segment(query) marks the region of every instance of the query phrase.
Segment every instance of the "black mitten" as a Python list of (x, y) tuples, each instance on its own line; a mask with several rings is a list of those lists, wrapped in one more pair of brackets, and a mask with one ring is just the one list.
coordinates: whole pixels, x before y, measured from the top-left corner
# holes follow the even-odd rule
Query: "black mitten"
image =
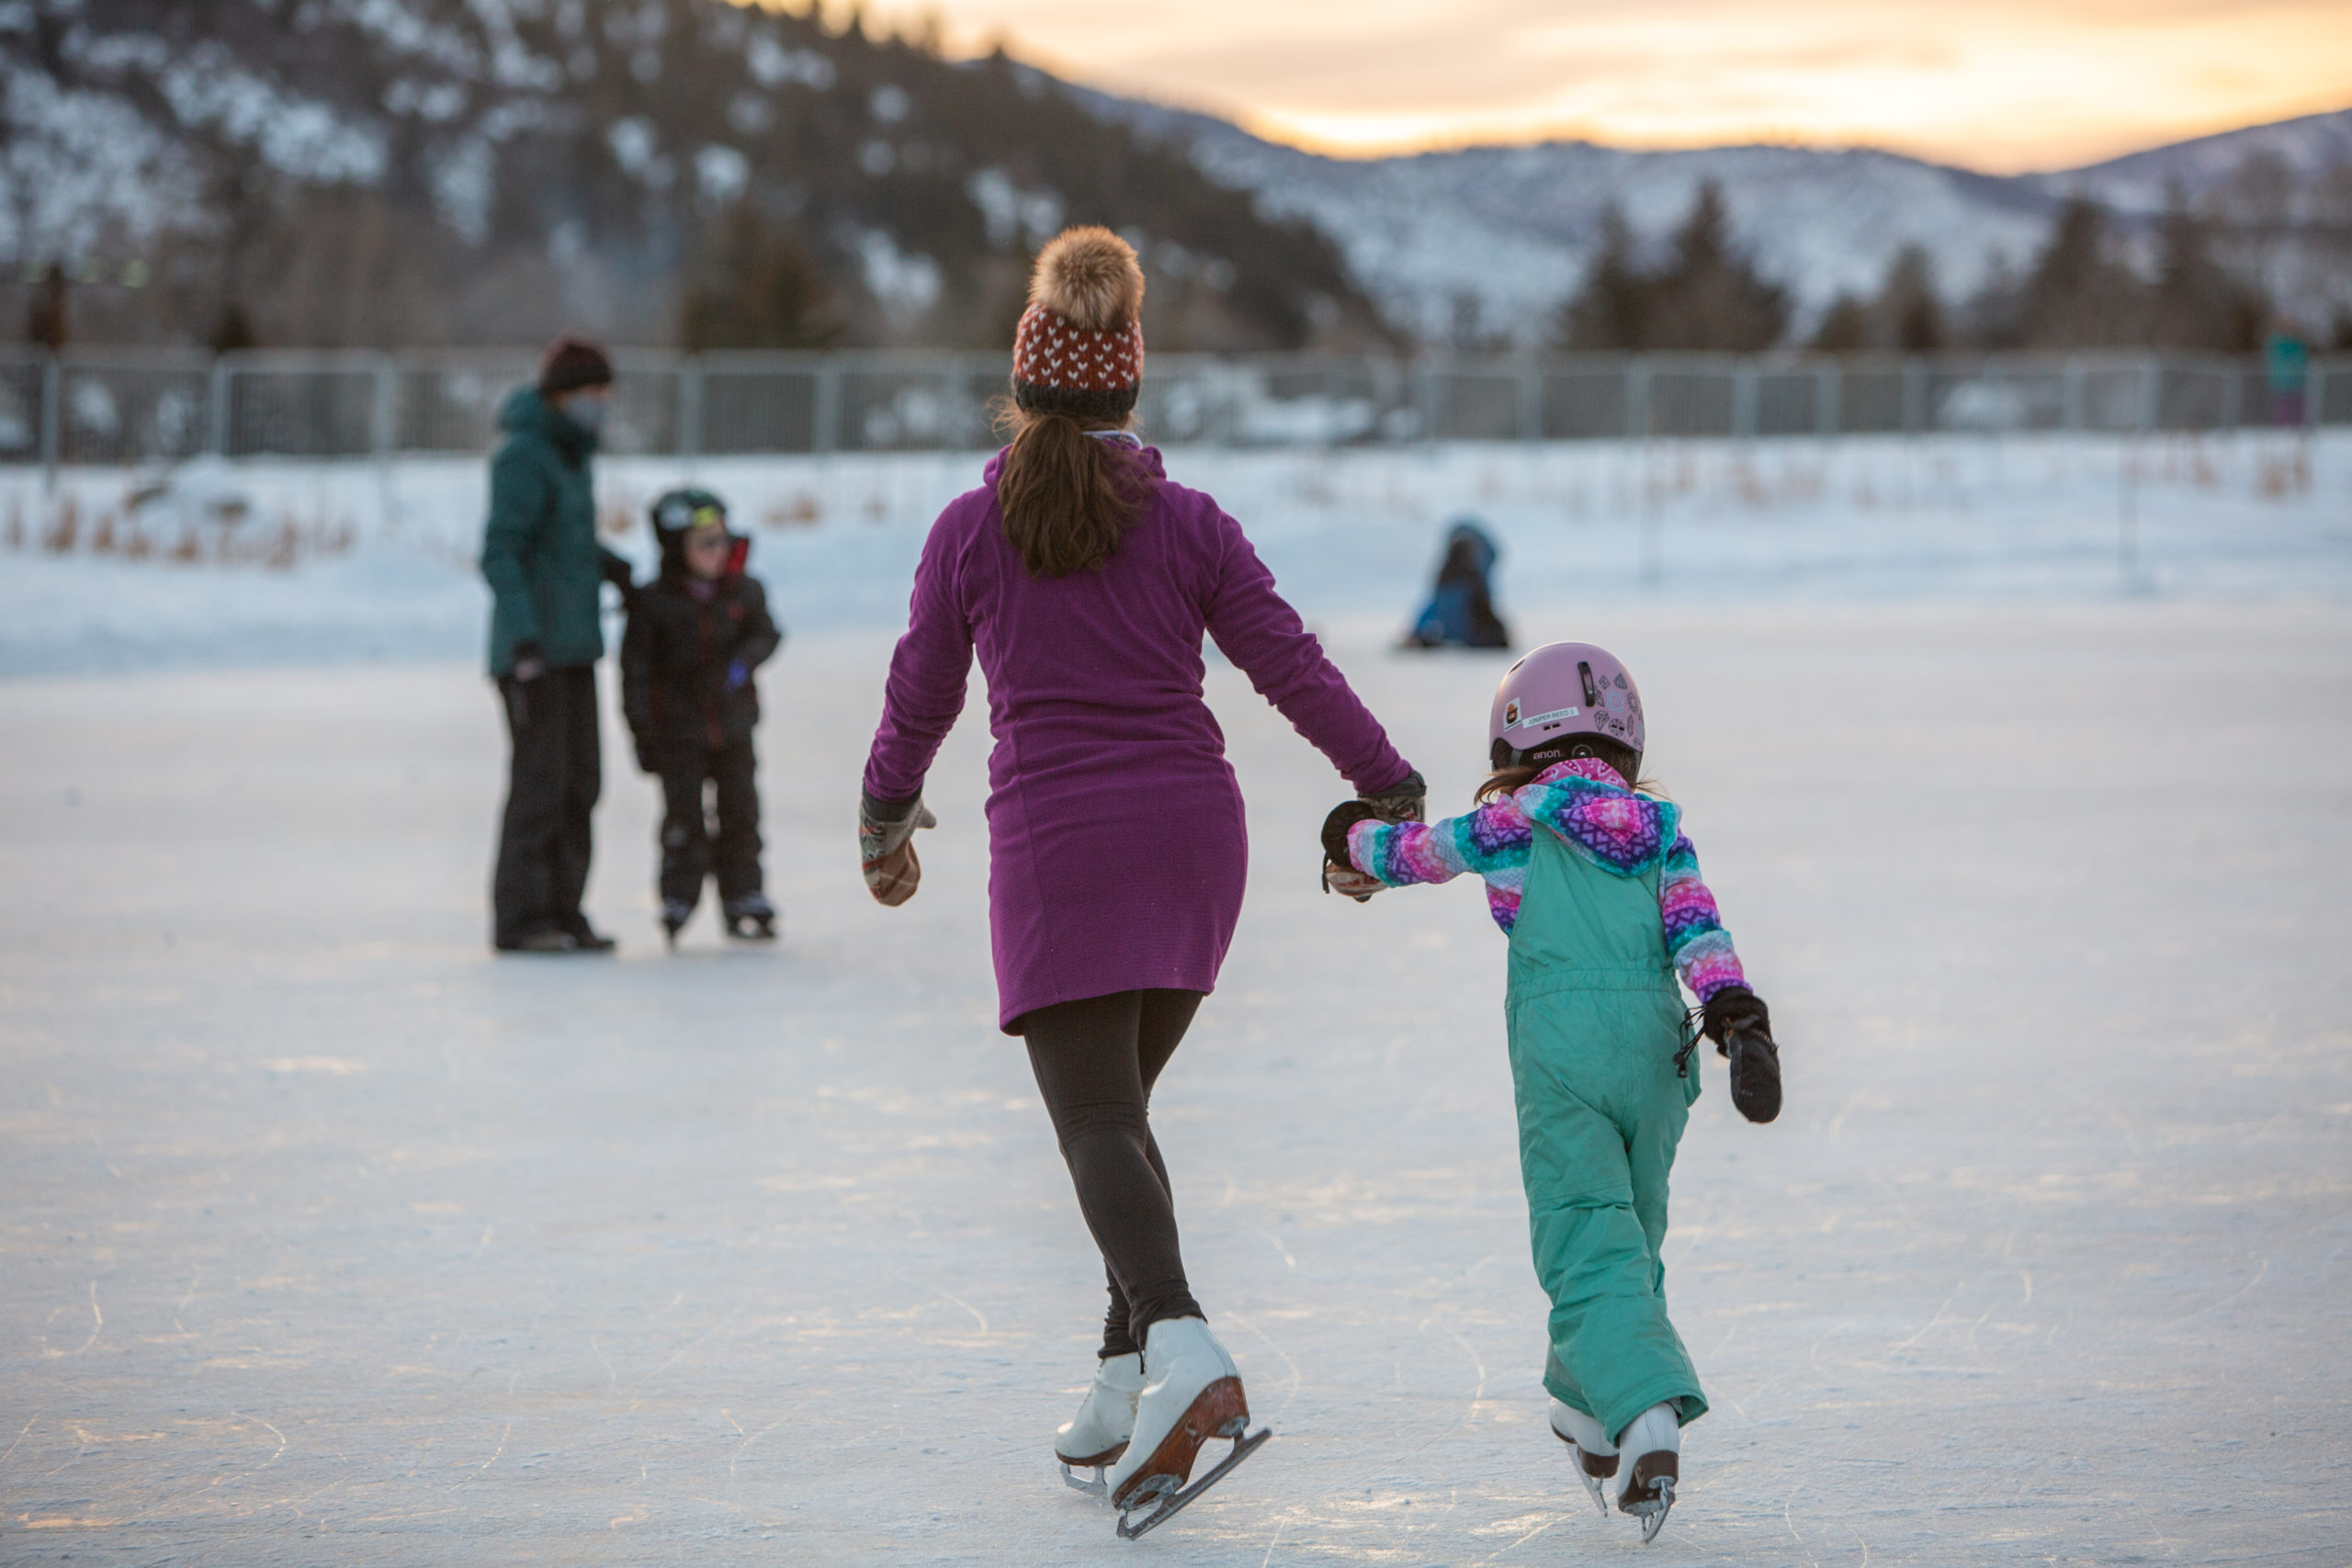
[(1328, 860), (1340, 867), (1351, 867), (1352, 863), (1348, 846), (1348, 832), (1358, 822), (1380, 819), (1380, 812), (1368, 801), (1360, 798), (1345, 802), (1334, 807), (1327, 817), (1321, 831), (1321, 840)]
[(1327, 894), (1337, 890), (1362, 904), (1385, 886), (1377, 878), (1356, 869), (1349, 852), (1347, 838), (1349, 829), (1358, 822), (1379, 819), (1379, 814), (1370, 803), (1360, 798), (1336, 807), (1327, 818), (1321, 835), (1325, 856), (1320, 872), (1320, 885)]
[(1716, 992), (1704, 1006), (1702, 1032), (1718, 1043), (1719, 1053), (1729, 1058), (1731, 1095), (1736, 1108), (1753, 1123), (1771, 1122), (1781, 1111), (1782, 1092), (1777, 1046), (1771, 1036), (1769, 1011), (1763, 1001), (1743, 987), (1731, 987)]
[(1746, 987), (1734, 985), (1718, 989), (1707, 1001), (1702, 1010), (1702, 1033), (1718, 1045), (1718, 1055), (1729, 1055), (1727, 1033), (1752, 1026), (1770, 1038), (1771, 1032), (1769, 1010), (1765, 1003)]

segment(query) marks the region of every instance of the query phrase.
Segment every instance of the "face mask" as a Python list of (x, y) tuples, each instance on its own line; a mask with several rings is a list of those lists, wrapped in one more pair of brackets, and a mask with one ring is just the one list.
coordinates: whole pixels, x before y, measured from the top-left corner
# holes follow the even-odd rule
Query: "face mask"
[(562, 415), (585, 433), (593, 434), (599, 433), (605, 421), (607, 408), (606, 400), (594, 397), (576, 397), (568, 400), (561, 409)]

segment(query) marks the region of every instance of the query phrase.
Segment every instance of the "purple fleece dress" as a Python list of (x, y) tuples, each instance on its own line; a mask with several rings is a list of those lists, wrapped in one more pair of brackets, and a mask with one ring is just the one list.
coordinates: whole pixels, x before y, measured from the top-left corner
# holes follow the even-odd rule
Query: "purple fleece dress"
[(916, 573), (909, 627), (891, 659), (884, 710), (863, 780), (869, 795), (889, 801), (913, 796), (960, 709), (975, 649), (987, 680), (994, 748), (990, 761), (991, 930), (1001, 1025), (1009, 1033), (1023, 1013), (1057, 1003), (1151, 987), (1211, 991), (1236, 926), (1247, 874), (1243, 802), (1202, 688), (1204, 631), (1358, 790), (1389, 788), (1411, 771), (1283, 599), (1237, 523), (1204, 494), (1168, 482), (1158, 451), (1142, 449), (1154, 493), (1104, 568), (1053, 580), (1033, 578), (1006, 536), (993, 489), (1002, 454), (986, 465), (983, 486), (951, 502), (933, 526)]

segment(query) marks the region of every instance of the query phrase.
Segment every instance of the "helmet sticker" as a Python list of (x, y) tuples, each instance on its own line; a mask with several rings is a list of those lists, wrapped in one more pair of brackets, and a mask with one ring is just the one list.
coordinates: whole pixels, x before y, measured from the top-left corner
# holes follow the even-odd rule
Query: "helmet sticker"
[(1521, 711), (1519, 701), (1515, 696), (1507, 702), (1504, 712), (1504, 723), (1506, 727), (1516, 727), (1521, 723), (1520, 715)]
[[(1523, 722), (1529, 726), (1554, 723), (1578, 716), (1580, 710), (1575, 706), (1566, 706), (1530, 716)], [(1507, 722), (1519, 722), (1511, 719), (1507, 712)]]

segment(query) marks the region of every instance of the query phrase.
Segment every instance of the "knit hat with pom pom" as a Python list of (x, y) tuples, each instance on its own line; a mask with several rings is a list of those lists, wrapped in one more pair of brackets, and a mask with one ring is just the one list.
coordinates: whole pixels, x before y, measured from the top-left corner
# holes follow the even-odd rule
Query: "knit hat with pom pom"
[(1132, 246), (1105, 228), (1082, 227), (1067, 230), (1046, 244), (1037, 258), (1029, 290), (1030, 302), (1015, 333), (1012, 381), (1015, 401), (1023, 410), (1085, 420), (1116, 420), (1127, 415), (1136, 404), (1144, 365), (1144, 344), (1139, 314), (1146, 281)]

